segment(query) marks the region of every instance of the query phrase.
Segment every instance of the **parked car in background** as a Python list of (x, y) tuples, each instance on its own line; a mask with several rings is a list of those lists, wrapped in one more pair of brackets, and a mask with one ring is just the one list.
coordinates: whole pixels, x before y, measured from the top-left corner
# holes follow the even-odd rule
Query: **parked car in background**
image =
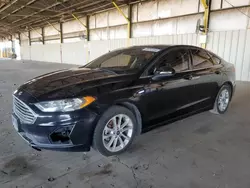
[(67, 70), (62, 70), (46, 74), (35, 78), (20, 86), (13, 94), (13, 124), (18, 133), (36, 150), (45, 149), (71, 151), (89, 151), (91, 146), (106, 156), (116, 155), (125, 151), (132, 143), (135, 137), (157, 126), (166, 124), (167, 122), (209, 109), (216, 114), (222, 114), (226, 112), (235, 89), (235, 67), (213, 53), (198, 47), (181, 45), (177, 46), (159, 45), (151, 46), (135, 46), (110, 52), (81, 67)]

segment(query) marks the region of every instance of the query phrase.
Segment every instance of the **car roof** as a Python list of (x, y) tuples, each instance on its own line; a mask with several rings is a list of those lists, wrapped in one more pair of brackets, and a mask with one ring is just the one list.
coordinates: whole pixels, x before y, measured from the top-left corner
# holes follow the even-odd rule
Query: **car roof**
[(166, 45), (139, 45), (131, 46), (123, 49), (133, 49), (148, 48), (155, 48), (163, 50), (168, 48), (171, 47), (186, 47), (195, 48), (199, 48), (201, 47), (190, 45), (179, 45), (170, 44)]
[(193, 49), (202, 49), (206, 51), (208, 50), (201, 48), (197, 46), (189, 45), (176, 45), (172, 44), (168, 45), (164, 45), (160, 44), (162, 45), (138, 45), (126, 47), (120, 48), (113, 50), (114, 53), (114, 51), (131, 50), (138, 50), (142, 49), (141, 50), (145, 48), (149, 48), (145, 51), (149, 50), (150, 51), (158, 50), (161, 51), (164, 51), (170, 48), (177, 47), (185, 47)]

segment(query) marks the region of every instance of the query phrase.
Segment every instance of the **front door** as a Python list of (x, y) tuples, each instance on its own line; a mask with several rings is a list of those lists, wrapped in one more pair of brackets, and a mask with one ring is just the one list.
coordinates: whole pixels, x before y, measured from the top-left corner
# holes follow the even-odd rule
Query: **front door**
[[(191, 72), (190, 67), (190, 55), (188, 50), (184, 48), (176, 48), (169, 51), (157, 60), (153, 66), (147, 70), (147, 74), (139, 80), (140, 82), (145, 84), (144, 89), (140, 96), (141, 104), (143, 103), (144, 109), (145, 114), (147, 115), (147, 119), (150, 123), (148, 124), (156, 124), (164, 120), (167, 116), (176, 114), (177, 116), (179, 111), (188, 107), (192, 103), (190, 95), (193, 95), (194, 90), (194, 86), (190, 82), (190, 76)], [(157, 70), (161, 70), (161, 67), (166, 67), (169, 66), (175, 70), (175, 74), (165, 77), (160, 80), (153, 80), (152, 78), (157, 74)]]

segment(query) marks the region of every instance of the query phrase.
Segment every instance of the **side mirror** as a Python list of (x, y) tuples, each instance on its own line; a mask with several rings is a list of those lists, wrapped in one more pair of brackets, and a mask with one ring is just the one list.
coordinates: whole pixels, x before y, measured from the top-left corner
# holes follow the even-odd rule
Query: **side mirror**
[(152, 80), (160, 80), (167, 77), (173, 76), (175, 74), (175, 70), (171, 67), (162, 67), (158, 69), (155, 71), (154, 77), (153, 75)]

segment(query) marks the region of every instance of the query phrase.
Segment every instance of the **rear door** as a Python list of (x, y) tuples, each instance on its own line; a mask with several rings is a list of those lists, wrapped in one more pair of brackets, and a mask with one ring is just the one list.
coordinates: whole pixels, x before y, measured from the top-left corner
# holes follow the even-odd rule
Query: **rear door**
[(214, 58), (205, 50), (198, 48), (192, 48), (190, 49), (192, 60), (192, 83), (195, 87), (195, 93), (192, 100), (195, 101), (195, 105), (199, 108), (208, 107), (206, 106), (213, 105), (215, 98), (217, 93), (219, 89), (219, 81), (220, 83), (222, 77), (221, 74), (221, 69), (222, 65), (220, 63), (218, 59), (218, 61)]

